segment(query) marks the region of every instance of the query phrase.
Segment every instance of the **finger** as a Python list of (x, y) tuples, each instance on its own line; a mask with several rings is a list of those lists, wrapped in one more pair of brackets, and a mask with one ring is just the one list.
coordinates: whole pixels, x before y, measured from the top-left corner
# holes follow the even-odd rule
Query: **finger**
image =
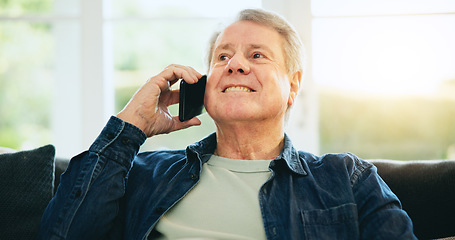
[(202, 124), (202, 123), (198, 117), (193, 117), (193, 118), (187, 121), (186, 122), (187, 125), (190, 126), (198, 126)]
[(167, 99), (166, 105), (168, 106), (173, 105), (179, 103), (179, 96), (180, 92), (177, 88), (177, 90), (174, 90), (170, 91)]
[(178, 116), (174, 116), (176, 117), (173, 117), (174, 125), (174, 129), (171, 131), (175, 131), (185, 129), (193, 126), (197, 126), (201, 125), (201, 121), (197, 117), (193, 117), (193, 118), (187, 121), (183, 122), (181, 122), (178, 118)]
[(175, 79), (175, 80), (170, 81), (170, 86), (173, 86), (177, 81), (178, 83), (179, 79)]
[(162, 73), (164, 78), (168, 80), (169, 81), (174, 81), (180, 79), (184, 79), (186, 82), (191, 84), (197, 82), (200, 77), (202, 77), (202, 75), (191, 67), (187, 66), (177, 65), (169, 65)]
[(171, 65), (168, 67), (173, 68), (171, 67), (179, 68), (185, 71), (186, 71), (191, 74), (194, 74), (196, 77), (198, 79), (202, 77), (202, 74), (195, 70), (193, 67), (189, 66), (178, 65), (174, 64), (175, 65)]
[(186, 66), (195, 74), (196, 74), (197, 79), (200, 79), (203, 75), (190, 66)]

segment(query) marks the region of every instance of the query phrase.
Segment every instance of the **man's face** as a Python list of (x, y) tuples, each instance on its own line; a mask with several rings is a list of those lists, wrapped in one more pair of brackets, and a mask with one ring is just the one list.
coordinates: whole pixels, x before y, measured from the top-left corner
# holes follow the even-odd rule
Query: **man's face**
[(207, 111), (215, 121), (252, 121), (273, 119), (282, 120), (289, 105), (293, 103), (295, 96), (291, 87), (290, 80), (293, 76), (288, 76), (285, 64), (285, 57), (283, 49), (284, 39), (274, 29), (249, 21), (241, 21), (228, 26), (220, 35), (215, 43), (206, 87), (205, 104)]

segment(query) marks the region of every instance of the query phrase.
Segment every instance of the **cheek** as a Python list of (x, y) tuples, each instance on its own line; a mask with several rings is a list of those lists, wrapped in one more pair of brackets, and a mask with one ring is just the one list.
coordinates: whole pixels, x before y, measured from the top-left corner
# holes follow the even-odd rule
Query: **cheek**
[(215, 98), (216, 88), (216, 84), (213, 78), (209, 74), (208, 78), (205, 91), (204, 100), (204, 104), (207, 110), (214, 104)]
[(207, 108), (212, 105), (213, 99), (213, 94), (206, 88), (205, 94), (204, 97), (204, 104), (206, 108)]
[(282, 100), (281, 102), (285, 101), (286, 102), (288, 101), (290, 94), (290, 85), (289, 80), (285, 77), (282, 76), (278, 76), (274, 79), (277, 79), (271, 87), (272, 89), (273, 95), (275, 95), (275, 99), (277, 100), (277, 98), (278, 98)]

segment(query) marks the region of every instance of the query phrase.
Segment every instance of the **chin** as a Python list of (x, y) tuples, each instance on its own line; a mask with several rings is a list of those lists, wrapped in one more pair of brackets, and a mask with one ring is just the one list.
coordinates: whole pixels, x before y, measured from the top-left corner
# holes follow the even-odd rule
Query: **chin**
[(208, 110), (207, 111), (208, 113), (215, 122), (228, 122), (249, 121), (253, 120), (258, 116), (255, 114), (251, 113), (251, 111), (243, 111), (239, 110), (231, 111), (226, 111), (215, 113)]

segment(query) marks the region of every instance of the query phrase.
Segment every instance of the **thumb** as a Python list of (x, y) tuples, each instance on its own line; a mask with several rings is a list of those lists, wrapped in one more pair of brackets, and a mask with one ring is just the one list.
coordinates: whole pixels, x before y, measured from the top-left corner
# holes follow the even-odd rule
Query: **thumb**
[(167, 133), (184, 129), (194, 126), (196, 126), (201, 125), (201, 121), (196, 117), (194, 117), (191, 119), (184, 122), (181, 122), (178, 117), (179, 116), (176, 116), (172, 117), (173, 122), (173, 126), (172, 127)]

